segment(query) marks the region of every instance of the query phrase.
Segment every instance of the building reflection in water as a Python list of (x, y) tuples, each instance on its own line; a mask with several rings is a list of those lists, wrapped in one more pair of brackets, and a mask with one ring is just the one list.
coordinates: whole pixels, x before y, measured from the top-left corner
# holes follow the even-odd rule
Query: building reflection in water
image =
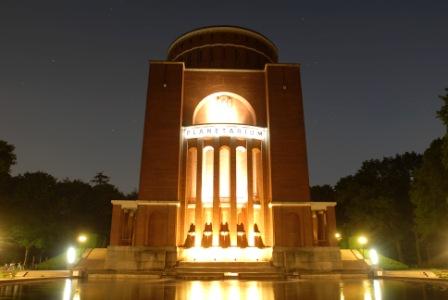
[(342, 300), (358, 299), (369, 300), (382, 300), (382, 290), (381, 286), (382, 280), (368, 280), (366, 279), (361, 281), (357, 280), (350, 280), (344, 281), (339, 283), (339, 299)]
[(377, 300), (382, 300), (382, 293), (381, 284), (380, 280), (373, 280), (374, 295), (374, 299)]
[(176, 296), (174, 299), (179, 300), (186, 299), (203, 300), (207, 299), (218, 300), (224, 300), (228, 299), (237, 300), (250, 299), (254, 300), (259, 299), (265, 299), (267, 300), (276, 299), (272, 290), (272, 283), (268, 282), (250, 281), (227, 280), (225, 281), (185, 281), (176, 289)]
[(128, 279), (50, 280), (17, 284), (8, 284), (0, 285), (0, 299), (48, 299), (71, 300), (106, 299), (110, 300), (121, 299), (131, 299), (135, 300), (144, 299), (177, 300), (189, 299), (196, 300), (210, 299), (215, 300), (243, 300), (247, 299), (254, 300), (260, 299), (265, 300), (315, 299), (348, 300), (373, 300), (392, 299), (397, 300), (448, 299), (448, 284), (441, 282), (430, 283), (420, 282), (409, 282), (397, 280), (378, 280), (358, 279), (336, 280), (315, 279), (303, 280), (269, 281), (226, 280), (216, 281), (188, 281), (161, 279)]

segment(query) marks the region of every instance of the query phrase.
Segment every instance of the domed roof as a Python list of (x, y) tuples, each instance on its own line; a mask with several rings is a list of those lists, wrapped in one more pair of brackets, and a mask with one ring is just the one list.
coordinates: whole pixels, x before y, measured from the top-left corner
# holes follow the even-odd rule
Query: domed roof
[(177, 38), (170, 46), (168, 52), (168, 60), (184, 62), (187, 68), (221, 68), (244, 69), (263, 69), (266, 63), (276, 63), (278, 59), (277, 48), (268, 38), (257, 32), (245, 28), (233, 26), (212, 26), (196, 29), (186, 33)]

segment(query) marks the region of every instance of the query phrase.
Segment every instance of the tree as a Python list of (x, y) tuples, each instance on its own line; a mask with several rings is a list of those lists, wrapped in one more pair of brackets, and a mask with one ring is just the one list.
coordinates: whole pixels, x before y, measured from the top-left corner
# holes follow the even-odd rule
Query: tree
[(138, 194), (137, 190), (133, 190), (133, 191), (125, 195), (125, 199), (130, 200), (138, 200)]
[(110, 177), (106, 175), (103, 174), (103, 172), (98, 172), (91, 181), (94, 185), (101, 185), (108, 184), (110, 180)]
[(446, 95), (442, 96), (441, 94), (439, 97), (443, 102), (441, 109), (437, 112), (437, 117), (441, 120), (445, 127), (445, 134), (443, 138), (442, 149), (442, 161), (446, 169), (448, 169), (448, 87), (444, 90), (446, 91)]
[(414, 213), (415, 215), (415, 225), (418, 235), (419, 243), (424, 242), (428, 259), (434, 256), (434, 251), (439, 247), (445, 247), (444, 242), (448, 228), (448, 221), (447, 217), (448, 209), (448, 171), (442, 164), (443, 139), (436, 139), (431, 144), (429, 148), (424, 152), (422, 165), (415, 173), (411, 189), (410, 196), (411, 200), (415, 207)]
[(46, 235), (45, 228), (41, 223), (36, 221), (32, 222), (28, 219), (17, 223), (11, 227), (10, 232), (11, 237), (14, 242), (25, 249), (23, 263), (24, 267), (28, 265), (30, 251), (33, 247), (38, 249), (42, 249), (45, 243), (44, 238)]
[(317, 186), (313, 186), (310, 188), (311, 198), (312, 201), (331, 202), (335, 201), (335, 192), (332, 186), (330, 185), (315, 185)]
[(368, 232), (372, 239), (385, 247), (393, 247), (396, 257), (402, 261), (409, 259), (404, 257), (403, 245), (407, 245), (413, 238), (412, 227), (413, 221), (412, 204), (409, 198), (410, 186), (414, 171), (421, 164), (421, 156), (414, 153), (406, 153), (392, 157), (387, 157), (380, 160), (370, 160), (363, 162), (361, 169), (354, 175), (343, 178), (335, 185), (338, 217), (345, 222), (342, 226), (350, 234), (354, 234), (358, 231)]
[(15, 147), (12, 145), (7, 143), (6, 141), (0, 140), (0, 174), (9, 174), (11, 170), (11, 166), (13, 166), (16, 162), (16, 156), (14, 153)]
[(103, 246), (105, 246), (110, 230), (111, 217), (112, 209), (111, 200), (118, 199), (124, 199), (125, 196), (114, 186), (110, 184), (104, 184), (100, 185), (97, 185), (92, 188), (93, 198), (94, 201), (91, 202), (86, 211), (95, 216), (95, 227), (99, 235), (103, 237)]
[(11, 195), (11, 202), (9, 206), (9, 212), (6, 221), (11, 229), (11, 238), (19, 245), (25, 248), (24, 263), (27, 264), (29, 254), (32, 249), (48, 249), (50, 245), (54, 243), (54, 234), (58, 229), (58, 210), (59, 204), (55, 195), (56, 179), (52, 176), (43, 172), (36, 172), (32, 173), (26, 173), (13, 178), (13, 192)]

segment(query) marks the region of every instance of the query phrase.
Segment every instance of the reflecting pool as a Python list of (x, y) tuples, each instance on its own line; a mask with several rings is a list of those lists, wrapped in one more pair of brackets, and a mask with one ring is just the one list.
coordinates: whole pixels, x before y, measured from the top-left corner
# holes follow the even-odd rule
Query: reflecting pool
[(0, 284), (0, 299), (43, 299), (74, 300), (99, 299), (159, 299), (172, 300), (189, 299), (200, 300), (204, 299), (221, 300), (229, 299), (234, 300), (250, 299), (277, 300), (302, 299), (326, 299), (349, 300), (354, 299), (368, 300), (435, 299), (448, 299), (448, 283), (442, 282), (427, 283), (422, 281), (378, 280), (357, 279), (349, 280), (299, 280), (277, 281), (252, 281), (236, 280), (214, 281), (183, 281), (163, 279), (159, 280), (132, 279), (120, 280), (92, 279), (86, 280), (69, 279), (65, 280), (53, 280), (15, 284)]

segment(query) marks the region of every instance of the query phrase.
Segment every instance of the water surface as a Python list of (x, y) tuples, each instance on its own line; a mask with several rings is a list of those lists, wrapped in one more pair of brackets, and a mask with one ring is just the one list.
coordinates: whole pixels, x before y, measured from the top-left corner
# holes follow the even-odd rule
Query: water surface
[(234, 300), (250, 299), (277, 300), (302, 299), (311, 300), (315, 299), (322, 300), (326, 299), (343, 300), (381, 300), (388, 299), (399, 300), (406, 299), (410, 300), (423, 299), (448, 299), (448, 283), (442, 282), (429, 283), (421, 281), (379, 280), (356, 279), (350, 280), (321, 280), (255, 281), (232, 280), (218, 281), (194, 281), (134, 279), (118, 280), (94, 279), (86, 280), (68, 279), (66, 280), (53, 280), (15, 284), (0, 285), (0, 299), (49, 299), (70, 300), (111, 299), (128, 299), (139, 300), (146, 299), (176, 300), (187, 299), (200, 300), (204, 299), (219, 300), (229, 299)]

